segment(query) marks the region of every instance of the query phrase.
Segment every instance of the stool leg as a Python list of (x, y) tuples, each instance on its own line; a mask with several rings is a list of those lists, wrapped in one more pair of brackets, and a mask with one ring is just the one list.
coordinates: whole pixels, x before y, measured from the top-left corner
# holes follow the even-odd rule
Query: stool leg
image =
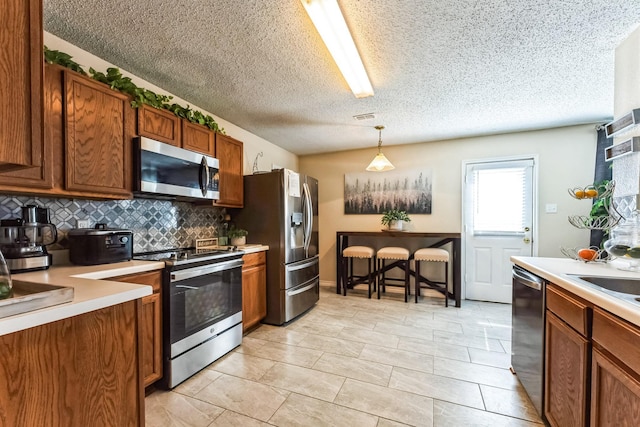
[[(377, 281), (378, 279), (377, 288), (377, 298), (380, 299), (380, 295), (382, 284), (381, 280), (380, 282), (380, 277), (381, 276), (377, 275)], [(383, 264), (383, 260), (379, 259), (378, 258), (377, 264), (378, 262), (378, 271), (381, 271), (381, 265)]]
[(415, 263), (415, 271), (416, 275), (415, 280), (415, 303), (418, 303), (418, 299), (420, 295), (420, 261), (416, 260)]
[(410, 286), (409, 264), (410, 263), (408, 259), (404, 261), (405, 277), (405, 303), (408, 302), (408, 296), (410, 292), (409, 288)]
[(343, 269), (342, 286), (342, 292), (343, 296), (346, 296), (347, 292), (347, 286), (349, 274), (348, 269), (349, 261), (347, 257), (343, 258), (343, 266), (342, 271)]
[(372, 286), (372, 268), (371, 264), (372, 260), (370, 257), (367, 261), (368, 271), (368, 296), (369, 300), (371, 298)]
[(448, 307), (448, 266), (448, 262), (445, 262), (445, 307)]
[(372, 264), (374, 268), (373, 277), (373, 291), (375, 292), (377, 289), (378, 274), (377, 265), (377, 257), (374, 255), (372, 259)]

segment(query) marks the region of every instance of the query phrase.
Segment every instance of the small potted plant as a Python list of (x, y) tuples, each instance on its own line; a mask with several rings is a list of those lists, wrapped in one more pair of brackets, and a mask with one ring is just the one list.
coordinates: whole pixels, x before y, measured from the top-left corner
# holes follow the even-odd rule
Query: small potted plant
[(411, 220), (408, 215), (405, 211), (401, 211), (397, 209), (393, 209), (384, 212), (381, 221), (382, 225), (387, 226), (389, 230), (402, 231), (404, 222), (410, 222)]
[(248, 235), (248, 231), (240, 228), (231, 227), (227, 234), (230, 240), (230, 244), (233, 246), (242, 246), (246, 244), (246, 236)]

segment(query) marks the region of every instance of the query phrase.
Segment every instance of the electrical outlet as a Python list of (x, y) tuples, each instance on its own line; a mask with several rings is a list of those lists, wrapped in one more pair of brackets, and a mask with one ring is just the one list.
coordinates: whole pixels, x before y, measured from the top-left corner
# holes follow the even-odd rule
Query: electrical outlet
[(76, 227), (79, 228), (90, 228), (90, 220), (88, 219), (77, 219), (76, 222)]
[(558, 209), (557, 204), (551, 203), (545, 205), (545, 212), (548, 213), (557, 213), (558, 211)]

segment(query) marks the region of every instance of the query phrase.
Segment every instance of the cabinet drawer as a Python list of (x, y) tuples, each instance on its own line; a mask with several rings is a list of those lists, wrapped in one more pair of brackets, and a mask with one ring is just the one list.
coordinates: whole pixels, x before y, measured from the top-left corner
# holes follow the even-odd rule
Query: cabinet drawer
[(243, 256), (244, 265), (243, 266), (244, 269), (261, 264), (266, 264), (266, 254), (265, 250), (260, 252), (250, 253)]
[(596, 307), (594, 308), (593, 323), (593, 341), (599, 345), (625, 364), (635, 372), (640, 372), (640, 329), (617, 317), (603, 310)]
[(585, 337), (590, 337), (589, 325), (590, 307), (583, 301), (552, 284), (548, 284), (546, 290), (546, 307), (573, 328)]

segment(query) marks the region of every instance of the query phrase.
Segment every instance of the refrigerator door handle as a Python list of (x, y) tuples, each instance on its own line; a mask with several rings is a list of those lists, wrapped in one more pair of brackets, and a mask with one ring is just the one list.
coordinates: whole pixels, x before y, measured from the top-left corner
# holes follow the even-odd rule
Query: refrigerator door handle
[(310, 190), (306, 181), (303, 185), (303, 201), (305, 210), (304, 231), (304, 248), (307, 255), (311, 240), (311, 234), (313, 223), (312, 203), (311, 201)]

